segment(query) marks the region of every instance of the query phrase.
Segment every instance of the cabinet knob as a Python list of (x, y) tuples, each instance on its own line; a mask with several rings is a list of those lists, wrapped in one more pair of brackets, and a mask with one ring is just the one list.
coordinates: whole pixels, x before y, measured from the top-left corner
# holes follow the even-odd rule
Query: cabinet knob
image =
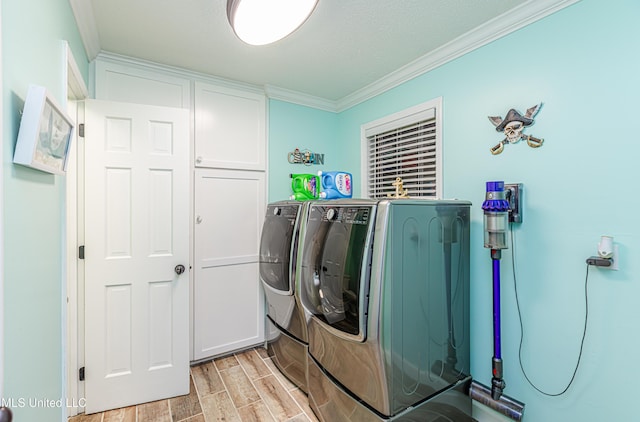
[(198, 224), (202, 223), (203, 220), (201, 216), (197, 216), (196, 219), (196, 224)]
[(196, 164), (201, 164), (203, 160), (204, 159), (200, 156), (198, 156), (195, 161), (196, 161)]

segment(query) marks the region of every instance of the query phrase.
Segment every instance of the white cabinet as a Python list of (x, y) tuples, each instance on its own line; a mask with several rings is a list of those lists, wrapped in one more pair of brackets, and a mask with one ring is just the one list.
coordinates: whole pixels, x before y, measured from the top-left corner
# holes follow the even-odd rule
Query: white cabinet
[(199, 360), (260, 343), (264, 338), (264, 303), (258, 275), (259, 240), (265, 208), (265, 179), (264, 172), (212, 169), (196, 169), (195, 186), (195, 243), (194, 304), (194, 360)]
[(208, 84), (195, 82), (195, 166), (200, 167), (237, 169), (264, 171), (266, 154), (265, 141), (266, 134), (265, 125), (266, 116), (265, 95), (261, 94)]
[(102, 100), (182, 108), (190, 108), (191, 100), (190, 80), (186, 77), (165, 74), (128, 63), (120, 63), (109, 60), (103, 60), (97, 59), (94, 64), (95, 70), (95, 98)]
[(266, 201), (265, 161), (266, 153), (266, 104), (265, 95), (196, 81), (194, 91), (195, 175), (194, 190), (195, 198), (193, 310), (193, 359), (198, 360), (258, 344), (264, 340), (264, 303), (258, 273), (258, 248)]

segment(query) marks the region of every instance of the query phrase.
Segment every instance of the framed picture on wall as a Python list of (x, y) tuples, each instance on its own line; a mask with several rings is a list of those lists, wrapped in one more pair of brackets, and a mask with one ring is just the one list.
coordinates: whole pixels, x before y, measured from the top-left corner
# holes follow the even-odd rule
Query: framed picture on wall
[(44, 87), (30, 84), (25, 102), (14, 155), (14, 163), (24, 165), (39, 170), (55, 174), (65, 174), (70, 144), (74, 128), (73, 121), (61, 108)]

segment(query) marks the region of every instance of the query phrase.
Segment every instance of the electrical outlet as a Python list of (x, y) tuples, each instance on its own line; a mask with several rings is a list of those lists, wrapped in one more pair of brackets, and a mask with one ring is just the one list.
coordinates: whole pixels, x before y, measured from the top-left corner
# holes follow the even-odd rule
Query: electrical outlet
[(506, 198), (509, 203), (509, 222), (522, 223), (523, 219), (523, 183), (516, 183), (514, 184), (504, 184), (506, 194)]
[(619, 270), (619, 254), (618, 245), (614, 243), (613, 247), (612, 264), (611, 269), (614, 270)]
[(602, 258), (599, 256), (592, 256), (586, 259), (586, 264), (590, 265), (605, 269), (614, 270), (619, 270), (619, 254), (618, 245), (614, 243), (613, 248), (613, 253), (611, 258)]
[(611, 265), (605, 268), (612, 270), (619, 270), (619, 257), (618, 244), (614, 243), (613, 248), (613, 253), (611, 259)]

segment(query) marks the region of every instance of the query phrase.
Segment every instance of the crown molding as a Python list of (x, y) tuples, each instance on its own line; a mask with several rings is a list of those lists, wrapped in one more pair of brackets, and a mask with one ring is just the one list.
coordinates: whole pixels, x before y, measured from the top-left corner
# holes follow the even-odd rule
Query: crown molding
[(338, 111), (336, 102), (331, 100), (326, 99), (279, 87), (271, 85), (265, 85), (265, 92), (268, 98), (280, 100), (297, 104), (335, 113)]
[(89, 62), (93, 60), (99, 53), (101, 49), (99, 35), (91, 2), (86, 0), (69, 0), (76, 22)]
[(337, 112), (341, 112), (387, 91), (401, 84), (500, 38), (573, 4), (581, 0), (529, 0), (529, 1), (503, 14), (468, 32), (439, 48), (402, 67), (371, 84), (337, 101), (336, 106)]

